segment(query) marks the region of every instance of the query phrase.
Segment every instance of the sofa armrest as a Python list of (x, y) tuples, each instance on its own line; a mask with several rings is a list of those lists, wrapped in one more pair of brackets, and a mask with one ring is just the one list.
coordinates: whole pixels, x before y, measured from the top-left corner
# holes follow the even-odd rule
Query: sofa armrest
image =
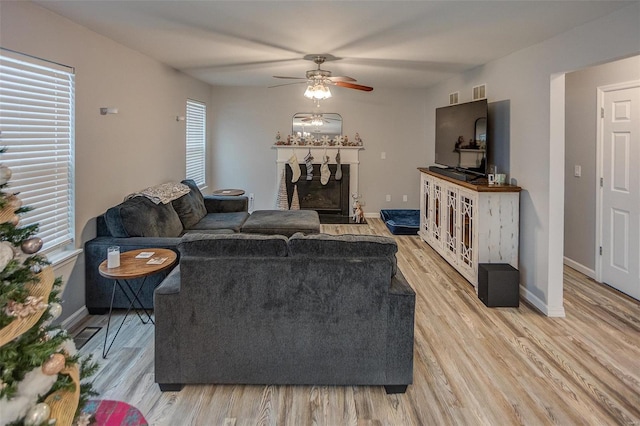
[(415, 292), (408, 283), (399, 269), (392, 279), (389, 294), (389, 302), (387, 344), (387, 380), (389, 385), (406, 385), (413, 383), (413, 358), (414, 336), (415, 296)]
[(404, 276), (400, 271), (397, 271), (396, 274), (392, 280), (390, 288), (389, 293), (393, 295), (403, 296), (411, 296), (415, 298), (415, 292), (411, 286), (409, 285)]
[(178, 385), (182, 383), (181, 373), (180, 332), (181, 334), (179, 318), (181, 314), (180, 303), (180, 266), (177, 266), (154, 291), (155, 337), (154, 366), (156, 382), (165, 385)]
[(180, 293), (180, 267), (178, 264), (171, 272), (154, 291), (154, 300), (160, 297), (165, 296), (175, 295)]
[(204, 201), (206, 209), (208, 213), (220, 213), (243, 212), (248, 212), (248, 197), (244, 196), (225, 196), (209, 195), (204, 197)]

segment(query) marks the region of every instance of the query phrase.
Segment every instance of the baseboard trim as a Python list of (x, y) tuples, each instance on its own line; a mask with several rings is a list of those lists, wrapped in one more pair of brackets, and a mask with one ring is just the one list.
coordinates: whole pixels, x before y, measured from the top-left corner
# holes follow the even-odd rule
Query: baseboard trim
[(565, 257), (563, 259), (565, 265), (595, 280), (596, 280), (596, 275), (595, 270), (589, 268), (569, 258)]
[(89, 313), (86, 307), (87, 306), (83, 306), (68, 317), (60, 324), (62, 328), (66, 330), (70, 330), (78, 324), (84, 318), (89, 315)]
[(535, 308), (545, 315), (549, 317), (565, 317), (565, 311), (563, 306), (557, 307), (550, 307), (538, 297), (529, 291), (522, 285), (520, 287), (521, 295), (523, 295), (524, 299), (528, 302)]

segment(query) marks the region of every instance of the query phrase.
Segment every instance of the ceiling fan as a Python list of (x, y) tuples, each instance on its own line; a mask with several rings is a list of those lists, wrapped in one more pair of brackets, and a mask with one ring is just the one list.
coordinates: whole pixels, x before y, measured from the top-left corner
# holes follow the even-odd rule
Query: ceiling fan
[(356, 79), (346, 76), (332, 76), (331, 71), (321, 69), (321, 65), (326, 61), (335, 60), (339, 58), (326, 54), (314, 54), (304, 56), (304, 59), (312, 61), (317, 65), (317, 69), (306, 71), (306, 77), (273, 76), (274, 78), (285, 79), (290, 79), (303, 80), (298, 82), (278, 85), (269, 87), (277, 87), (291, 84), (308, 83), (307, 90), (304, 92), (306, 97), (316, 100), (325, 99), (331, 96), (328, 85), (332, 85), (369, 92), (373, 90), (373, 87), (355, 84)]
[(324, 116), (322, 113), (316, 114), (311, 113), (307, 115), (300, 115), (301, 119), (300, 120), (302, 123), (316, 125), (322, 125), (325, 123), (329, 123), (332, 121), (341, 121), (341, 120)]

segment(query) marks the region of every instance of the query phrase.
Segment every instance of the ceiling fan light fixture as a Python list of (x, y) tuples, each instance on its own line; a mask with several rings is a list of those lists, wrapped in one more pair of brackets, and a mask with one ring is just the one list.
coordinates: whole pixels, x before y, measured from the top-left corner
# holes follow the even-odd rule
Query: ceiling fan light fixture
[(309, 85), (304, 93), (304, 96), (310, 99), (318, 101), (319, 100), (329, 99), (332, 95), (329, 89), (324, 82), (317, 82)]
[(314, 115), (313, 117), (312, 115), (311, 125), (316, 126), (322, 126), (324, 123), (322, 116)]

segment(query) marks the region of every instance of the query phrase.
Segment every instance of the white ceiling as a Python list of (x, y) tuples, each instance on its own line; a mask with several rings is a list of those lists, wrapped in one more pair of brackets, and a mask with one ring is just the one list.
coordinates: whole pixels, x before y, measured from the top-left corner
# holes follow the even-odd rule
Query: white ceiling
[(302, 59), (305, 54), (328, 53), (343, 59), (323, 65), (335, 75), (347, 75), (357, 79), (358, 83), (375, 87), (413, 88), (428, 87), (453, 75), (537, 43), (628, 5), (629, 1), (372, 1), (95, 1), (41, 0), (36, 3), (71, 20), (195, 77), (214, 85), (268, 86), (287, 82), (271, 78), (276, 75), (303, 77), (305, 71), (316, 67), (313, 63)]

